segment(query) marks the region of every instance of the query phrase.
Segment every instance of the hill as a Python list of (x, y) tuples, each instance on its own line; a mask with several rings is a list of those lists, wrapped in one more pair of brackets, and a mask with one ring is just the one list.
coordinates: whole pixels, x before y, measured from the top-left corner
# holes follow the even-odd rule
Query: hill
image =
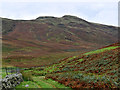
[(31, 73), (31, 75), (38, 76), (45, 75), (45, 78), (48, 79), (52, 79), (72, 88), (92, 88), (90, 87), (97, 88), (117, 88), (119, 84), (118, 77), (118, 72), (119, 62), (118, 57), (119, 59), (120, 48), (119, 43), (116, 43), (109, 46), (105, 47), (104, 47), (100, 49), (93, 51), (84, 53), (80, 55), (76, 56), (68, 57), (59, 61), (59, 62), (52, 65), (50, 65), (46, 67), (42, 68), (43, 67), (36, 68), (32, 68), (25, 71), (23, 72), (27, 73)]
[[(2, 19), (2, 23), (3, 29), (2, 27), (3, 33), (2, 31), (3, 37), (2, 36), (3, 43), (3, 65), (10, 65), (17, 66), (22, 65), (22, 67), (28, 67), (37, 66), (50, 64), (68, 56), (78, 55), (79, 54), (87, 51), (94, 50), (103, 46), (104, 46), (117, 42), (117, 27), (104, 25), (100, 24), (92, 23), (82, 19), (75, 16), (66, 15), (60, 18), (48, 16), (43, 17), (39, 17), (33, 20), (13, 20), (4, 18)], [(34, 62), (34, 63), (31, 62), (35, 61)]]

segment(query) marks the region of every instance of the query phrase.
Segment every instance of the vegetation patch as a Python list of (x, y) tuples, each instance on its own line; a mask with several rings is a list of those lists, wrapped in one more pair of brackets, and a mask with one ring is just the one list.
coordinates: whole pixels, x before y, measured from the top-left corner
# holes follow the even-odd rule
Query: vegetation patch
[(119, 47), (120, 46), (113, 46), (105, 48), (104, 48), (93, 51), (86, 53), (83, 55), (94, 54), (95, 54), (103, 52), (107, 50), (115, 49)]
[(18, 48), (14, 48), (9, 46), (3, 45), (2, 48), (2, 52), (8, 52), (16, 50)]

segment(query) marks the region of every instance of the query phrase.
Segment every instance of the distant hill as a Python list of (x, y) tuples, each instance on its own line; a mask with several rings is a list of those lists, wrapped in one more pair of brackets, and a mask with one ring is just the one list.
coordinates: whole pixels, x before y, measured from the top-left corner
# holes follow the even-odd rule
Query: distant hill
[(3, 59), (6, 63), (10, 63), (10, 61), (12, 65), (13, 61), (15, 64), (19, 63), (23, 64), (22, 60), (23, 61), (24, 59), (24, 63), (30, 63), (29, 61), (36, 59), (37, 62), (34, 62), (38, 64), (39, 60), (48, 60), (46, 57), (40, 58), (41, 56), (53, 54), (51, 55), (53, 56), (51, 61), (49, 60), (49, 62), (53, 62), (57, 59), (59, 59), (54, 56), (54, 54), (63, 54), (67, 53), (66, 56), (60, 55), (58, 56), (62, 58), (67, 56), (74, 55), (73, 52), (77, 52), (82, 53), (87, 51), (94, 50), (103, 46), (118, 42), (117, 41), (118, 35), (118, 28), (113, 26), (109, 26), (95, 23), (92, 23), (82, 19), (75, 16), (66, 15), (60, 18), (48, 16), (43, 17), (39, 17), (33, 20), (14, 20), (3, 18), (2, 21), (2, 26), (3, 33), (2, 31), (3, 37), (2, 36), (3, 44)]

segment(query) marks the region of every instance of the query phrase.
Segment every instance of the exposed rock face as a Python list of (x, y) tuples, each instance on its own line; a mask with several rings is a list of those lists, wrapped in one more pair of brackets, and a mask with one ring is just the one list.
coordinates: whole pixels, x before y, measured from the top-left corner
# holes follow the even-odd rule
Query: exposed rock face
[(15, 74), (7, 75), (4, 79), (0, 80), (0, 90), (2, 89), (3, 90), (11, 88), (13, 88), (17, 85), (18, 85), (23, 81), (22, 74), (20, 73)]

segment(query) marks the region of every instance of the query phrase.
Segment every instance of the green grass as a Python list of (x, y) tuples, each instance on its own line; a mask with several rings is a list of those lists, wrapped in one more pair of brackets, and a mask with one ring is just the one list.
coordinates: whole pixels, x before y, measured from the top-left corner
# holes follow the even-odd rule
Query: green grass
[[(6, 74), (7, 76), (5, 68), (7, 67), (1, 67), (3, 68), (0, 68), (0, 77), (1, 75), (0, 79), (3, 78), (5, 78)], [(11, 74), (11, 69), (16, 71), (16, 67), (11, 66), (13, 67), (8, 67), (7, 68), (8, 72), (7, 70), (8, 75), (13, 74), (17, 73), (16, 72), (12, 72)]]
[(58, 82), (51, 79), (47, 79), (46, 81), (44, 78), (44, 81), (48, 82), (46, 83), (51, 83), (53, 85), (58, 88), (69, 88), (70, 90), (70, 87), (67, 87), (62, 84), (58, 83)]
[(84, 61), (82, 60), (84, 59), (79, 59), (80, 62)]
[[(45, 79), (40, 77), (42, 76), (38, 77), (40, 76), (32, 78), (34, 79), (34, 83), (35, 81), (39, 86), (40, 84), (41, 88), (70, 88), (68, 87), (67, 87), (62, 84), (58, 83), (58, 82), (51, 79)], [(43, 77), (44, 77), (44, 76), (43, 75)]]
[(72, 45), (81, 45), (79, 43), (75, 43)]
[(105, 48), (101, 49), (100, 49), (93, 51), (85, 53), (82, 55), (94, 54), (100, 53), (105, 51), (108, 50), (115, 49), (119, 47), (120, 46), (112, 46), (110, 47)]
[[(0, 76), (3, 76), (0, 78), (3, 78), (7, 75), (5, 70), (2, 69), (2, 73), (0, 73)], [(12, 73), (8, 73), (8, 75), (10, 74)]]
[[(24, 80), (24, 82), (23, 82), (15, 88), (70, 88), (68, 87), (67, 87), (62, 84), (58, 83), (58, 82), (51, 79), (45, 79), (45, 76), (38, 76), (40, 75), (36, 76), (32, 74), (31, 73), (32, 77), (31, 75), (32, 79), (33, 80), (28, 79), (30, 80)], [(29, 77), (29, 73), (32, 71), (33, 72), (39, 73), (33, 69), (33, 71), (31, 70), (24, 70), (24, 74), (25, 72), (27, 76), (28, 75)], [(29, 87), (25, 87), (25, 85), (29, 85)]]
[(2, 48), (2, 52), (8, 52), (16, 50), (16, 48), (14, 48), (7, 46), (3, 45)]
[(67, 60), (72, 60), (77, 57), (75, 56), (71, 57)]
[(41, 88), (55, 88), (51, 85), (47, 84), (43, 81), (36, 81), (37, 84), (41, 86)]
[(4, 75), (5, 77), (5, 74), (1, 68), (0, 69), (0, 78), (1, 80)]
[[(31, 81), (25, 81), (23, 82), (19, 85), (14, 88), (18, 89), (16, 88), (39, 88), (38, 84), (35, 83)], [(26, 85), (30, 85), (27, 87), (26, 86)]]
[(41, 48), (33, 47), (27, 47), (19, 49), (20, 50), (21, 50), (25, 51), (30, 52), (35, 49), (39, 49)]

